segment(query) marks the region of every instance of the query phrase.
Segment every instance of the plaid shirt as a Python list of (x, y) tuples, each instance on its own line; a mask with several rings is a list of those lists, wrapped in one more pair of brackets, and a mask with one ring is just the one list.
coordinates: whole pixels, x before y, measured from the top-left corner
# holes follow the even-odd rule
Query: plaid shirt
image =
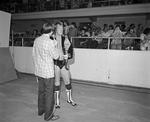
[(59, 56), (58, 51), (54, 44), (54, 41), (50, 39), (48, 35), (44, 34), (43, 35), (35, 39), (33, 47), (33, 51), (32, 53), (35, 66), (35, 75), (43, 78), (50, 78), (54, 77), (54, 63), (53, 59), (58, 59)]

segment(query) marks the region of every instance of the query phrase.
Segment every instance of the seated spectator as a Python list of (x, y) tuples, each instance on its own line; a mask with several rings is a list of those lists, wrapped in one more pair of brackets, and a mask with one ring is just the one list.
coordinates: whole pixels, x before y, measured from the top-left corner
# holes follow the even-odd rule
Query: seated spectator
[[(102, 35), (102, 37), (110, 37), (110, 35), (111, 37), (110, 32), (108, 32), (108, 25), (106, 24), (104, 24), (104, 27), (101, 33)], [(107, 49), (108, 47), (108, 38), (103, 38), (102, 41), (103, 49)]]
[(96, 49), (98, 45), (98, 42), (95, 38), (95, 32), (93, 30), (91, 37), (92, 37), (94, 38), (89, 38), (86, 43), (87, 43), (87, 48), (91, 48)]
[(38, 37), (38, 30), (34, 29), (31, 35), (31, 37), (36, 37), (34, 38)]
[(24, 37), (24, 41), (23, 44), (24, 42), (23, 46), (27, 46), (30, 45), (30, 38), (31, 36), (30, 31), (26, 30), (26, 32), (23, 37)]
[(95, 37), (96, 35), (96, 34), (93, 30), (91, 38), (92, 36), (93, 38), (92, 39), (91, 48), (96, 49), (98, 46), (98, 42)]
[(118, 37), (123, 37), (122, 31), (120, 30), (120, 26), (118, 25), (116, 25), (114, 33), (112, 35), (114, 38), (111, 43), (111, 49), (115, 49), (120, 50), (122, 49), (122, 43), (120, 38)]
[[(134, 39), (125, 39), (124, 42), (125, 47), (124, 48), (128, 50), (133, 50), (134, 46)], [(133, 29), (134, 28), (130, 28), (125, 35), (125, 37), (136, 37), (136, 35)]]
[[(89, 38), (92, 34), (92, 31), (90, 27), (88, 27), (86, 32), (86, 36), (87, 34)], [(85, 28), (86, 30), (86, 27)]]
[(114, 31), (114, 26), (113, 25), (109, 25), (109, 28), (107, 34), (108, 32), (109, 36), (113, 36), (112, 35)]
[[(141, 37), (139, 36), (143, 33), (144, 29), (142, 24), (140, 24), (142, 23), (138, 24), (138, 29), (137, 27), (136, 33), (137, 37)], [(140, 50), (140, 41), (142, 40), (138, 39), (135, 39), (135, 44), (134, 49), (136, 50)]]
[(99, 43), (98, 44), (97, 48), (99, 49), (103, 49), (103, 47), (102, 38), (99, 37), (102, 37), (102, 32), (100, 27), (97, 32), (97, 36), (96, 34), (95, 40)]
[(108, 24), (104, 24), (103, 27), (102, 31), (107, 32), (108, 30)]
[(29, 44), (28, 42), (29, 46), (33, 46), (35, 38), (36, 38), (40, 35), (38, 35), (38, 30), (34, 29), (31, 35), (30, 41)]
[(30, 31), (28, 30), (27, 29), (24, 35), (24, 37), (30, 37), (31, 35), (30, 36)]
[(126, 32), (127, 33), (126, 25), (124, 24), (122, 24), (120, 29), (122, 32), (124, 36)]
[(140, 35), (141, 43), (141, 50), (143, 51), (150, 50), (150, 28), (146, 28), (142, 34)]
[[(78, 47), (87, 47), (87, 43), (86, 43), (88, 40), (88, 38), (80, 38), (79, 40), (79, 44), (80, 46)], [(88, 37), (88, 35), (86, 35), (86, 29), (82, 28), (81, 31), (80, 35), (78, 36), (81, 37)]]
[(131, 25), (127, 28), (127, 32), (130, 28), (134, 28), (133, 29), (136, 34), (136, 31), (135, 24), (134, 23), (130, 24)]
[(140, 24), (142, 23), (138, 24), (138, 29), (137, 27), (136, 33), (137, 37), (141, 37), (139, 36), (143, 33), (144, 29), (142, 24)]

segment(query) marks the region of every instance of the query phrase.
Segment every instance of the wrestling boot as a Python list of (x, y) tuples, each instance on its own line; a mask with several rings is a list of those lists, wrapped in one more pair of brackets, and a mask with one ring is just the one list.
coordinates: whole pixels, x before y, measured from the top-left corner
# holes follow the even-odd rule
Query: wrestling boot
[(59, 86), (55, 86), (55, 108), (60, 108), (60, 87)]
[(77, 105), (72, 99), (72, 95), (71, 84), (67, 84), (69, 85), (66, 85), (67, 99), (68, 99), (67, 102), (68, 103), (73, 106), (77, 106)]

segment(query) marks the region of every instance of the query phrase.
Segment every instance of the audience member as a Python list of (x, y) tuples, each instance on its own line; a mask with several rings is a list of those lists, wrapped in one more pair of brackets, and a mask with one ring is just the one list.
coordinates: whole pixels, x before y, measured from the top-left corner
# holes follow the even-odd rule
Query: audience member
[[(110, 33), (108, 31), (108, 25), (106, 24), (105, 23), (102, 31), (102, 37), (110, 37)], [(103, 48), (103, 49), (107, 49), (108, 47), (108, 39), (107, 38), (103, 38), (102, 42)]]
[[(101, 27), (96, 26), (94, 22), (91, 23), (90, 26), (85, 26), (82, 30), (80, 26), (78, 26), (78, 29), (75, 22), (72, 22), (70, 26), (68, 20), (62, 20), (59, 22), (63, 23), (64, 27), (64, 35), (70, 37), (68, 38), (75, 37), (85, 37), (83, 38), (73, 38), (73, 46), (77, 47), (88, 48), (89, 48), (108, 49), (108, 37), (115, 37), (112, 39), (110, 39), (110, 45), (111, 49), (123, 49), (132, 50), (132, 49), (136, 50), (140, 50), (142, 46), (141, 47), (141, 43), (140, 39), (128, 39), (118, 38), (121, 37), (139, 37), (145, 33), (142, 33), (144, 29), (142, 23), (138, 24), (138, 28), (136, 29), (134, 23), (130, 24), (130, 25), (126, 30), (126, 25), (124, 24), (122, 24), (120, 28), (118, 24), (115, 30), (113, 25), (104, 24), (102, 30)], [(38, 32), (35, 28), (31, 34), (30, 33), (28, 30), (23, 34), (25, 45), (31, 46), (30, 43), (32, 39), (29, 37), (37, 37), (41, 35), (42, 33), (42, 29)], [(89, 37), (95, 37), (93, 38), (88, 38)], [(100, 38), (102, 37), (107, 37), (105, 38)], [(85, 38), (86, 36), (87, 38)]]
[(28, 30), (27, 29), (24, 35), (24, 37), (30, 37), (31, 35), (30, 36), (30, 31)]
[[(143, 33), (144, 29), (143, 25), (140, 23), (139, 25), (138, 23), (138, 28), (136, 29), (136, 33), (137, 37), (141, 37), (139, 36)], [(139, 39), (135, 39), (135, 44), (134, 49), (136, 50), (140, 50), (140, 42), (141, 40)]]
[(142, 23), (138, 24), (138, 29), (137, 27), (136, 33), (137, 37), (141, 37), (139, 36), (143, 33), (144, 29), (142, 24), (140, 24)]
[(143, 51), (150, 50), (150, 28), (146, 28), (142, 34), (140, 35), (141, 41), (141, 50)]
[(113, 36), (112, 35), (114, 31), (114, 26), (113, 25), (109, 25), (109, 27), (108, 32), (107, 32), (109, 36)]
[(122, 24), (120, 29), (122, 32), (124, 36), (127, 31), (126, 26), (125, 24), (124, 24)]
[(114, 33), (112, 35), (114, 38), (111, 43), (111, 49), (121, 50), (122, 48), (122, 43), (120, 37), (123, 37), (122, 31), (120, 30), (120, 26), (118, 25), (116, 25)]
[(95, 38), (95, 39), (98, 43), (97, 47), (98, 49), (102, 49), (103, 47), (102, 38), (101, 40), (102, 35), (102, 31), (101, 28), (98, 28), (96, 37)]
[[(125, 39), (124, 41), (125, 49), (129, 50), (133, 50), (134, 46), (134, 39)], [(125, 35), (125, 37), (136, 37), (136, 35), (133, 29), (134, 28), (130, 28)]]
[[(87, 43), (88, 39), (89, 38), (80, 38), (79, 41), (79, 43), (77, 43), (81, 46), (79, 47), (87, 47), (86, 41)], [(82, 28), (81, 31), (80, 35), (78, 36), (81, 37), (88, 37), (88, 35), (86, 35), (86, 29)]]
[(38, 30), (36, 29), (34, 29), (31, 35), (31, 37), (36, 37), (34, 38), (38, 37)]

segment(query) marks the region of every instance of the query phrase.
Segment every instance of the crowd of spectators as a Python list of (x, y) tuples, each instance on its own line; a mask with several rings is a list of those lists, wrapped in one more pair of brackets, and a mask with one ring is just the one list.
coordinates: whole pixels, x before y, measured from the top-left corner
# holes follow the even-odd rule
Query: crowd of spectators
[[(96, 26), (92, 23), (91, 25), (83, 27), (77, 26), (75, 22), (73, 22), (70, 24), (68, 20), (61, 20), (64, 26), (64, 36), (68, 36), (70, 39), (72, 38), (73, 45), (77, 48), (84, 48), (103, 49), (107, 49), (107, 48), (119, 50), (144, 50), (144, 46), (145, 48), (145, 50), (150, 50), (149, 46), (150, 48), (150, 28), (144, 28), (142, 24), (138, 24), (137, 29), (136, 27), (133, 23), (128, 27), (127, 28), (125, 24), (119, 25), (112, 25), (104, 24), (103, 27)], [(33, 46), (34, 39), (42, 34), (42, 29), (39, 31), (35, 29), (34, 29), (31, 34), (28, 30), (24, 33), (18, 34), (14, 34), (14, 40), (17, 42), (18, 37), (24, 38), (24, 42), (23, 46)], [(108, 45), (108, 38), (111, 36), (109, 48)], [(135, 39), (135, 37), (140, 37), (139, 39)], [(129, 38), (129, 37), (133, 37), (134, 38)], [(17, 45), (21, 45), (21, 43)], [(73, 39), (72, 37), (76, 37), (74, 38)]]
[(84, 8), (99, 7), (115, 5), (126, 5), (131, 4), (146, 3), (150, 2), (149, 0), (2, 0), (0, 3), (0, 10), (1, 10), (12, 13), (23, 13), (30, 12), (47, 11), (59, 10), (72, 9)]
[[(147, 43), (147, 47), (149, 45), (150, 47), (150, 29), (149, 27), (144, 29), (143, 25), (140, 23), (137, 28), (136, 28), (134, 24), (130, 24), (129, 28), (128, 26), (127, 28), (125, 24), (119, 25), (115, 25), (115, 28), (114, 25), (110, 25), (104, 24), (103, 28), (95, 26), (93, 24), (89, 27), (85, 27), (78, 30), (78, 35), (76, 36), (83, 37), (85, 38), (80, 39), (79, 37), (78, 41), (76, 38), (77, 47), (86, 48), (104, 49), (111, 48), (109, 49), (124, 50), (145, 50), (141, 48), (141, 44), (144, 43), (144, 44)], [(108, 45), (108, 37), (111, 37), (109, 48)], [(135, 38), (135, 37), (140, 37), (136, 39)], [(146, 35), (145, 37), (143, 36)], [(134, 38), (129, 38), (132, 37)], [(143, 41), (146, 40), (148, 41)]]

